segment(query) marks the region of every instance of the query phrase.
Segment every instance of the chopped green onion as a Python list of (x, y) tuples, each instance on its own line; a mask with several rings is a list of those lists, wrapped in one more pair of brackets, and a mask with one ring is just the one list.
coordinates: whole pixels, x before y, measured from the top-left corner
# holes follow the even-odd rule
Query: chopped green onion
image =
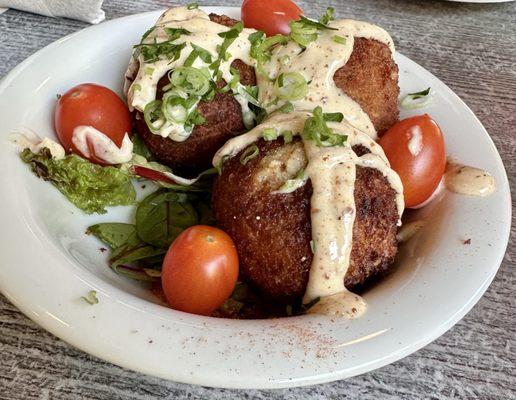
[(150, 28), (142, 35), (140, 43), (144, 43), (143, 42), (156, 28), (156, 26), (154, 26)]
[(240, 157), (240, 162), (242, 165), (246, 165), (249, 161), (253, 159), (259, 155), (259, 148), (255, 145), (257, 144), (253, 144), (245, 149)]
[(277, 105), (279, 100), (280, 99), (276, 98), (272, 100), (264, 105), (265, 108), (275, 105)]
[(197, 109), (194, 109), (189, 115), (187, 119), (186, 124), (191, 126), (194, 125), (204, 125), (206, 122), (206, 118), (199, 113)]
[(144, 119), (146, 123), (150, 130), (154, 132), (159, 131), (166, 121), (162, 111), (162, 101), (158, 100), (154, 100), (146, 105), (144, 109)]
[(300, 171), (299, 171), (293, 179), (289, 179), (277, 190), (273, 193), (280, 194), (285, 194), (294, 192), (296, 190), (304, 185), (308, 179), (307, 175), (305, 173), (304, 169)]
[(197, 58), (197, 57), (201, 58), (201, 60), (207, 64), (213, 63), (212, 62), (212, 57), (211, 53), (207, 50), (203, 48), (192, 43), (191, 42), (192, 49), (193, 49), (189, 55), (185, 60), (183, 64), (184, 67), (188, 67), (192, 65)]
[(188, 115), (188, 110), (185, 104), (185, 99), (177, 96), (169, 96), (164, 98), (162, 104), (162, 111), (167, 121), (180, 124), (186, 122)]
[(282, 65), (288, 65), (288, 64), (290, 61), (290, 57), (287, 55), (283, 55), (279, 60)]
[(297, 72), (289, 72), (287, 73), (283, 73), (279, 75), (275, 83), (275, 88), (278, 98), (283, 99), (290, 100), (294, 101), (303, 99), (306, 95), (308, 91), (308, 84), (304, 76)]
[(314, 240), (312, 240), (310, 241), (310, 245), (312, 253), (313, 254), (315, 254), (316, 249), (316, 245)]
[(408, 95), (413, 97), (415, 99), (421, 98), (426, 96), (430, 94), (430, 92), (431, 88), (429, 86), (428, 88), (422, 91), (408, 94)]
[(187, 45), (185, 43), (177, 44), (173, 44), (170, 39), (169, 41), (158, 43), (144, 43), (133, 46), (137, 49), (135, 56), (136, 58), (140, 53), (143, 57), (144, 62), (148, 63), (152, 63), (156, 62), (160, 60), (161, 56), (165, 56), (168, 60), (175, 61), (180, 57), (181, 50)]
[(267, 76), (266, 72), (264, 68), (264, 64), (271, 59), (272, 48), (277, 45), (284, 45), (288, 43), (288, 37), (280, 34), (271, 37), (265, 38), (264, 32), (258, 31), (249, 35), (249, 39), (251, 46), (250, 54), (257, 62), (257, 70), (259, 74), (263, 76)]
[(81, 296), (81, 298), (89, 304), (92, 305), (98, 304), (99, 302), (99, 300), (97, 296), (97, 292), (94, 290), (90, 290), (86, 296)]
[(168, 36), (170, 41), (176, 40), (177, 39), (182, 35), (189, 35), (191, 32), (183, 28), (177, 28), (165, 27), (164, 29)]
[(324, 113), (323, 116), (325, 121), (328, 122), (342, 122), (343, 118), (344, 118), (343, 114), (339, 112), (334, 112), (336, 113)]
[(191, 2), (193, 3), (188, 3), (186, 6), (188, 10), (198, 9), (199, 6), (197, 2)]
[(258, 100), (258, 87), (256, 86), (252, 86), (238, 84), (236, 92), (241, 95), (250, 103), (258, 107), (261, 107), (261, 103)]
[(310, 43), (317, 40), (318, 35), (318, 31), (316, 27), (307, 25), (300, 21), (294, 21), (289, 23), (290, 29), (291, 30), (290, 34), (290, 38), (296, 42), (303, 47), (306, 47)]
[(303, 16), (300, 16), (300, 18), (299, 22), (302, 22), (305, 26), (309, 26), (317, 28), (319, 30), (338, 30), (337, 28), (333, 28), (327, 25), (327, 24), (331, 20), (327, 18), (329, 18), (333, 19), (332, 15), (333, 13), (333, 8), (328, 8), (325, 14), (321, 19), (321, 21), (324, 20), (328, 19), (327, 23), (315, 21), (309, 19)]
[(347, 43), (347, 39), (345, 37), (338, 35), (334, 35), (332, 38), (334, 42), (340, 44), (345, 45)]
[(337, 115), (341, 113), (322, 114), (322, 108), (318, 106), (313, 111), (313, 116), (307, 119), (305, 122), (302, 134), (303, 140), (311, 140), (315, 141), (316, 145), (320, 147), (343, 146), (347, 139), (347, 136), (337, 134), (327, 125), (327, 121), (337, 121), (342, 120), (342, 115)]
[(191, 67), (180, 67), (173, 70), (169, 77), (170, 81), (175, 87), (179, 88), (188, 94), (197, 96), (201, 96), (207, 93), (210, 89), (210, 81), (201, 70)]
[(146, 73), (144, 74), (151, 75), (152, 75), (155, 69), (151, 67), (146, 67), (144, 71)]
[(215, 168), (220, 176), (222, 173), (223, 164), (230, 158), (230, 155), (227, 154), (222, 157), (221, 158), (219, 162), (215, 167)]
[(326, 26), (327, 26), (330, 21), (334, 20), (334, 15), (333, 17), (334, 12), (334, 8), (332, 7), (328, 7), (325, 13), (319, 20), (320, 23)]
[(231, 90), (236, 91), (237, 87), (240, 82), (240, 75), (239, 71), (232, 67), (230, 67), (231, 76), (232, 76), (231, 80), (222, 88), (218, 92), (224, 93), (228, 92)]
[(427, 105), (431, 100), (431, 88), (429, 87), (423, 91), (407, 94), (401, 101), (401, 106), (406, 109), (414, 109), (421, 108)]
[(223, 60), (226, 60), (227, 51), (230, 46), (240, 34), (244, 27), (242, 22), (239, 22), (234, 25), (227, 31), (219, 33), (218, 35), (225, 40), (222, 43), (217, 49), (218, 59), (209, 66), (214, 72), (215, 76), (217, 76), (219, 72), (220, 64)]
[(148, 37), (157, 27), (152, 27), (144, 33), (139, 44), (132, 47), (136, 49), (134, 56), (136, 59), (140, 54), (143, 56), (144, 62), (152, 63), (158, 61), (162, 55), (173, 61), (177, 60), (180, 56), (181, 50), (187, 45), (184, 43), (178, 44), (172, 43), (182, 35), (189, 35), (191, 32), (183, 28), (164, 28), (164, 29), (168, 36), (168, 40), (158, 43), (156, 37), (152, 43), (143, 43)]
[(294, 107), (292, 103), (288, 101), (287, 102), (277, 109), (276, 112), (287, 113), (293, 112), (294, 111)]
[(278, 138), (278, 131), (274, 128), (265, 128), (262, 132), (262, 137), (263, 137), (265, 141), (270, 141), (274, 140)]
[(317, 40), (319, 30), (338, 30), (335, 28), (330, 27), (327, 25), (333, 18), (333, 8), (328, 8), (325, 15), (321, 18), (320, 22), (313, 21), (303, 16), (301, 16), (299, 20), (290, 22), (289, 25), (291, 30), (290, 34), (290, 38), (303, 47), (306, 47), (310, 43)]
[(283, 137), (285, 145), (286, 144), (291, 143), (293, 139), (293, 135), (292, 131), (288, 130), (280, 132), (282, 137)]
[(140, 91), (142, 88), (140, 84), (139, 84), (136, 83), (132, 85), (132, 90), (133, 92)]

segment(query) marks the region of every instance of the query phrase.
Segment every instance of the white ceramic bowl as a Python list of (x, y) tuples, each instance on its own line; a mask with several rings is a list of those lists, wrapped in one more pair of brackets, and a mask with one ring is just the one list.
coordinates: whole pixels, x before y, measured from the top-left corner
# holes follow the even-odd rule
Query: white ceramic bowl
[[(36, 53), (13, 70), (0, 84), (0, 117), (1, 121), (0, 174), (1, 198), (0, 287), (5, 296), (29, 317), (52, 333), (82, 350), (124, 367), (176, 381), (213, 386), (252, 388), (267, 388), (306, 385), (349, 377), (386, 365), (415, 351), (441, 335), (466, 314), (486, 290), (500, 265), (509, 236), (511, 205), (509, 187), (502, 162), (488, 134), (467, 106), (447, 87), (427, 71), (400, 54), (396, 58), (399, 65), (402, 94), (431, 86), (436, 93), (434, 104), (424, 110), (437, 120), (445, 133), (448, 153), (462, 161), (487, 170), (495, 177), (498, 186), (494, 195), (483, 199), (458, 196), (448, 193), (421, 212), (431, 213), (428, 224), (400, 253), (397, 270), (365, 294), (370, 309), (363, 318), (352, 321), (313, 316), (257, 321), (234, 321), (197, 316), (175, 311), (159, 305), (147, 289), (136, 283), (116, 275), (108, 268), (105, 255), (99, 251), (100, 243), (84, 234), (86, 226), (102, 221), (123, 221), (131, 218), (131, 208), (114, 208), (105, 216), (86, 216), (72, 206), (55, 188), (34, 176), (18, 157), (17, 150), (7, 143), (7, 134), (29, 128), (41, 135), (53, 137), (52, 112), (56, 95), (79, 83), (94, 82), (119, 90), (133, 44), (138, 42), (141, 34), (158, 19), (159, 11), (109, 21), (64, 38)], [(100, 303), (92, 307), (79, 298), (92, 289), (97, 290)], [(215, 7), (207, 10), (238, 17), (239, 9)], [(462, 244), (465, 238), (471, 238), (471, 245)]]

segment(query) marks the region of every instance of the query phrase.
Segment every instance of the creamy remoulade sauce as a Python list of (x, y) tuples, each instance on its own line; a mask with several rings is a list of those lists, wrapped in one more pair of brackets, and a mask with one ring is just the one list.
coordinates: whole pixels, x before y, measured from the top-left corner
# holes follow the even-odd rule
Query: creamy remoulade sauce
[[(291, 102), (296, 110), (311, 110), (317, 106), (321, 106), (325, 112), (342, 112), (348, 123), (376, 139), (376, 132), (369, 117), (358, 104), (337, 87), (333, 79), (335, 72), (346, 64), (353, 50), (355, 36), (376, 40), (387, 45), (394, 55), (394, 47), (392, 39), (386, 31), (370, 23), (346, 19), (330, 22), (330, 26), (336, 30), (322, 30), (318, 32), (318, 38), (303, 48), (291, 39), (285, 46), (278, 45), (272, 51), (271, 59), (264, 64), (265, 75), (257, 73), (258, 100), (268, 114), (285, 104), (286, 100), (279, 100), (273, 83), (280, 74), (294, 72), (301, 74), (308, 83), (308, 91), (305, 97)], [(136, 109), (142, 112), (147, 104), (156, 99), (157, 82), (170, 70), (183, 65), (185, 60), (192, 50), (191, 43), (202, 47), (211, 53), (214, 60), (217, 59), (217, 47), (224, 40), (218, 34), (231, 29), (211, 21), (206, 13), (197, 9), (189, 10), (185, 7), (171, 8), (164, 13), (156, 23), (156, 29), (145, 39), (143, 43), (162, 42), (167, 40), (166, 28), (183, 28), (188, 30), (191, 34), (181, 36), (173, 42), (177, 44), (183, 43), (187, 44), (176, 61), (162, 59), (156, 62), (146, 63), (141, 54), (136, 58), (132, 58), (126, 73), (125, 91), (130, 109)], [(256, 60), (250, 56), (251, 44), (248, 37), (255, 29), (244, 29), (228, 49), (229, 57), (221, 63), (222, 78), (228, 83), (232, 77), (230, 65), (236, 58), (251, 66), (256, 67)], [(179, 141), (185, 141), (189, 135), (180, 124), (168, 123), (153, 133)], [(249, 112), (249, 104), (244, 96), (235, 93), (235, 99), (241, 104), (243, 114)], [(198, 57), (192, 66), (198, 68), (209, 66)], [(339, 44), (335, 40), (335, 35), (340, 37)]]
[[(88, 158), (91, 156), (90, 145), (97, 158), (109, 164), (120, 164), (128, 162), (133, 158), (133, 145), (127, 133), (124, 137), (120, 148), (108, 136), (91, 126), (77, 126), (72, 133), (72, 142), (79, 151), (81, 156)], [(37, 155), (43, 148), (49, 149), (51, 154), (54, 159), (63, 159), (66, 154), (65, 150), (62, 145), (46, 137), (42, 139), (37, 134), (30, 132), (20, 134), (13, 134), (10, 139), (22, 149), (27, 148)]]
[(444, 179), (445, 185), (447, 189), (453, 192), (464, 195), (483, 197), (490, 195), (495, 189), (495, 180), (488, 172), (474, 167), (468, 166), (453, 162), (448, 162), (446, 168)]
[[(349, 267), (352, 244), (352, 234), (355, 217), (354, 186), (357, 166), (377, 168), (386, 178), (396, 193), (396, 203), (400, 219), (404, 208), (403, 189), (399, 176), (391, 169), (382, 148), (365, 133), (344, 122), (340, 123), (331, 122), (327, 124), (336, 134), (347, 135), (347, 140), (343, 146), (319, 147), (311, 140), (303, 140), (304, 147), (308, 162), (305, 172), (312, 184), (313, 190), (311, 201), (311, 217), (313, 248), (314, 254), (307, 287), (303, 300), (306, 305), (317, 298), (321, 298), (308, 312), (352, 318), (360, 316), (367, 308), (364, 300), (359, 296), (348, 291), (344, 285), (344, 278)], [(305, 120), (312, 114), (306, 112), (295, 112), (287, 114), (273, 114), (264, 122), (247, 133), (229, 140), (216, 154), (213, 160), (213, 165), (219, 165), (228, 157), (232, 157), (262, 137), (264, 129), (273, 128), (279, 131), (288, 130), (294, 135), (298, 135), (302, 132)], [(358, 157), (352, 149), (354, 145), (361, 145), (369, 149), (370, 153)]]
[[(303, 49), (296, 42), (290, 41), (286, 46), (278, 46), (273, 50), (271, 60), (264, 65), (267, 75), (274, 80), (282, 73), (296, 72), (301, 74), (308, 83), (308, 94), (301, 100), (292, 101), (295, 110), (311, 110), (320, 105), (325, 112), (341, 112), (348, 123), (376, 139), (376, 132), (370, 118), (357, 103), (336, 86), (333, 78), (336, 71), (346, 64), (353, 50), (355, 37), (373, 39), (385, 44), (391, 49), (391, 57), (394, 53), (394, 45), (392, 39), (388, 33), (380, 27), (366, 22), (345, 19), (330, 22), (329, 26), (337, 29), (319, 31), (318, 39), (310, 43)], [(274, 102), (276, 95), (274, 82), (262, 75), (258, 74), (259, 100), (265, 110), (269, 113), (280, 107), (284, 102)], [(335, 42), (335, 35), (345, 39), (344, 43)], [(282, 61), (286, 59), (287, 63)]]
[(91, 126), (78, 126), (74, 128), (72, 136), (72, 142), (84, 157), (88, 158), (91, 156), (90, 145), (97, 158), (109, 164), (120, 164), (128, 162), (133, 158), (133, 144), (126, 132), (120, 148), (108, 136)]
[(36, 134), (29, 131), (25, 133), (15, 133), (10, 135), (11, 142), (15, 144), (21, 150), (28, 148), (31, 152), (36, 154), (40, 152), (43, 148), (47, 148), (50, 152), (52, 158), (57, 159), (62, 159), (66, 156), (65, 150), (62, 145), (51, 139), (46, 137), (42, 139)]

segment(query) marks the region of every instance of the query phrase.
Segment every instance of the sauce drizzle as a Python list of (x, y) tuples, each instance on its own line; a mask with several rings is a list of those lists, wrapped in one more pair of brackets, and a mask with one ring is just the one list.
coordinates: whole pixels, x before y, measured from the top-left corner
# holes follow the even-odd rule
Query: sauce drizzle
[(487, 172), (477, 168), (456, 163), (448, 163), (447, 165), (444, 179), (446, 188), (451, 191), (458, 194), (481, 197), (485, 197), (491, 194), (495, 189), (495, 179)]

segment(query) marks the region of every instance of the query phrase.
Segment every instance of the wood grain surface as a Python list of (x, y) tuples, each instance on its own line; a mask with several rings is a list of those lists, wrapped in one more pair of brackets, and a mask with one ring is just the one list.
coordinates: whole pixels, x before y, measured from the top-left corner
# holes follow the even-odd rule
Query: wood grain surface
[[(305, 388), (269, 391), (263, 390), (240, 391), (204, 388), (170, 382), (129, 371), (99, 360), (75, 349), (38, 327), (0, 296), (0, 399), (12, 400), (47, 399), (259, 399), (359, 399), (363, 400), (394, 399), (514, 399), (516, 384), (515, 348), (516, 340), (515, 302), (516, 272), (514, 260), (516, 254), (514, 225), (508, 250), (497, 276), (485, 295), (468, 315), (452, 329), (433, 343), (412, 355), (389, 366), (355, 378)], [(336, 1), (299, 2), (309, 15), (318, 16), (329, 4), (335, 7), (337, 16), (369, 20), (381, 25), (392, 34), (398, 50), (429, 70), (452, 88), (472, 109), (490, 133), (504, 161), (513, 191), (516, 185), (516, 3), (472, 4), (441, 1), (381, 0), (334, 0)], [(0, 77), (37, 50), (65, 35), (81, 29), (87, 25), (77, 21), (49, 18), (11, 10), (0, 16)], [(155, 0), (105, 0), (107, 19), (167, 7), (171, 2)], [(224, 5), (240, 5), (239, 0), (219, 0)]]

